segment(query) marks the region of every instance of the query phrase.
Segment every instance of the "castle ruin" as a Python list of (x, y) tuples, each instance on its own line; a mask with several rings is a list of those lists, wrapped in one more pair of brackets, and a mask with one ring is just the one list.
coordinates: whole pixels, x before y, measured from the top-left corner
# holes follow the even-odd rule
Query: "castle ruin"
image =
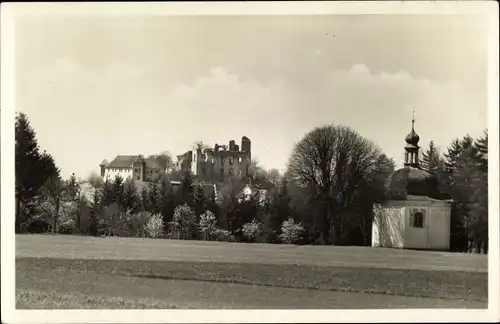
[(234, 140), (229, 141), (229, 145), (223, 145), (215, 144), (214, 148), (205, 148), (207, 149), (196, 148), (178, 156), (177, 166), (180, 171), (191, 171), (199, 180), (214, 181), (222, 181), (227, 178), (234, 177), (239, 177), (243, 178), (249, 176), (249, 169), (251, 161), (251, 140), (244, 135), (241, 140), (241, 148), (236, 144)]

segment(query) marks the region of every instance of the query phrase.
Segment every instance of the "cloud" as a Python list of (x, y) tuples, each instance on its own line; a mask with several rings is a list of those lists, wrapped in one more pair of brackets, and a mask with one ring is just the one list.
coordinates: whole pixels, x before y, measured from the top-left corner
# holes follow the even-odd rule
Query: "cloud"
[(316, 56), (322, 56), (324, 52), (322, 50), (318, 49), (316, 49), (313, 54)]
[(265, 82), (231, 71), (223, 66), (215, 66), (206, 73), (188, 82), (171, 84), (163, 71), (158, 71), (148, 66), (114, 63), (101, 70), (82, 69), (77, 62), (65, 58), (23, 76), (20, 80), (18, 97), (21, 107), (32, 120), (42, 146), (52, 153), (66, 174), (74, 172), (85, 177), (104, 158), (113, 158), (115, 154), (150, 154), (168, 149), (175, 155), (182, 153), (194, 140), (202, 140), (210, 144), (238, 140), (245, 135), (252, 139), (253, 153), (265, 167), (283, 168), (295, 142), (315, 126), (327, 123), (345, 124), (378, 143), (387, 154), (398, 161), (402, 159), (404, 135), (410, 130), (412, 110), (416, 110), (416, 129), (422, 139), (422, 147), (432, 139), (439, 146), (447, 145), (453, 138), (467, 133), (479, 134), (486, 125), (484, 94), (481, 87), (471, 87), (462, 81), (439, 82), (422, 78), (416, 78), (404, 71), (393, 73), (384, 72), (374, 73), (364, 64), (357, 64), (345, 70), (327, 70), (313, 75), (305, 74), (301, 82), (311, 86), (300, 87), (287, 79), (277, 77)]

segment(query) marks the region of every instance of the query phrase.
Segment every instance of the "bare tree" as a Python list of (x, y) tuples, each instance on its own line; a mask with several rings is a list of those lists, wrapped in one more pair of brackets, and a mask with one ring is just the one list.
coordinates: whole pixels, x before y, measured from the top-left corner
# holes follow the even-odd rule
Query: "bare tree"
[(203, 150), (209, 148), (209, 146), (202, 141), (195, 141), (193, 145), (194, 149), (197, 150)]
[(173, 166), (173, 161), (171, 153), (167, 151), (164, 151), (160, 153), (148, 157), (154, 159), (156, 163), (160, 166), (161, 169), (164, 174), (170, 172)]
[(252, 158), (250, 162), (249, 168), (248, 171), (249, 174), (248, 175), (254, 178), (265, 178), (267, 175), (267, 173), (264, 168), (261, 167), (259, 162), (257, 158)]
[(100, 190), (103, 186), (103, 180), (100, 176), (95, 173), (92, 173), (86, 182), (91, 186), (92, 190), (92, 195), (91, 199), (89, 196), (89, 200), (90, 200), (92, 205), (95, 209), (99, 203), (100, 194)]
[(42, 188), (42, 192), (45, 197), (54, 207), (52, 218), (52, 232), (55, 233), (58, 231), (58, 217), (62, 199), (65, 192), (66, 185), (64, 181), (58, 176), (53, 176), (48, 179)]
[(311, 192), (321, 204), (322, 212), (319, 226), (324, 243), (330, 244), (330, 230), (333, 224), (334, 237), (333, 242), (339, 245), (341, 237), (341, 213), (352, 200), (355, 192), (362, 180), (366, 178), (374, 167), (381, 150), (372, 142), (362, 137), (352, 129), (342, 126), (326, 125), (328, 126), (317, 127), (308, 133), (301, 141), (296, 144), (289, 161), (288, 170), (291, 180), (303, 190)]
[(266, 175), (267, 180), (274, 184), (274, 185), (278, 185), (279, 184), (282, 177), (282, 176), (278, 169), (274, 168), (267, 170), (267, 177)]

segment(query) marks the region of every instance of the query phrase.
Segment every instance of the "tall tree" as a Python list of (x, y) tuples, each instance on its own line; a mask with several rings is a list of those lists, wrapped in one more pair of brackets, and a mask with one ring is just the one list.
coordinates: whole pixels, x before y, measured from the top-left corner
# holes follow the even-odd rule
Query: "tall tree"
[(116, 200), (115, 193), (113, 186), (114, 180), (108, 179), (107, 179), (102, 183), (100, 202), (102, 207), (111, 205), (111, 204), (115, 203)]
[(123, 195), (122, 206), (124, 210), (131, 213), (135, 213), (139, 211), (140, 204), (139, 197), (135, 183), (131, 178), (127, 178), (123, 186)]
[(288, 189), (288, 179), (285, 175), (282, 179), (279, 184), (278, 190), (274, 190), (275, 194), (273, 196), (272, 200), (271, 213), (270, 226), (278, 235), (281, 234), (281, 226), (283, 222), (287, 220), (292, 216), (291, 207), (291, 196)]
[(114, 198), (113, 202), (117, 204), (117, 205), (121, 207), (123, 206), (124, 196), (125, 187), (124, 186), (124, 182), (123, 178), (119, 175), (117, 175), (114, 180), (112, 184), (112, 187)]
[(15, 124), (15, 178), (16, 218), (16, 230), (20, 230), (27, 219), (28, 209), (37, 204), (36, 200), (40, 193), (40, 190), (50, 177), (59, 177), (59, 170), (56, 166), (54, 160), (51, 155), (45, 152), (40, 153), (36, 137), (36, 133), (30, 124), (27, 116), (23, 113), (19, 113), (16, 117)]
[(74, 173), (72, 173), (72, 174), (68, 180), (66, 186), (66, 195), (68, 200), (72, 202), (76, 202), (78, 198), (81, 188), (80, 184), (77, 179)]
[(269, 182), (276, 186), (279, 185), (282, 176), (278, 169), (274, 168), (270, 169), (266, 172), (266, 177)]
[(485, 172), (487, 172), (488, 168), (488, 132), (486, 129), (484, 132), (484, 136), (480, 137), (475, 141), (474, 146), (476, 150), (477, 154), (477, 158), (480, 164), (481, 170)]
[(160, 205), (161, 199), (159, 191), (159, 187), (158, 182), (154, 181), (148, 183), (147, 188), (144, 193), (145, 193), (146, 201), (146, 210), (153, 214), (156, 214), (160, 212)]
[(445, 163), (447, 168), (452, 170), (456, 167), (456, 163), (462, 153), (467, 149), (473, 146), (474, 141), (472, 137), (467, 134), (461, 139), (454, 139), (448, 148), (446, 153), (444, 154), (445, 158)]
[(471, 239), (475, 249), (475, 252), (479, 253), (482, 251), (487, 254), (488, 250), (488, 176), (487, 172), (479, 172), (476, 176), (472, 194), (474, 199), (471, 202), (469, 209), (468, 225)]
[(442, 160), (440, 159), (440, 155), (436, 147), (435, 146), (433, 141), (431, 141), (427, 150), (423, 152), (422, 156), (421, 165), (424, 168), (430, 171), (434, 171), (441, 167), (442, 165)]
[(98, 175), (94, 173), (93, 173), (88, 177), (87, 182), (90, 186), (92, 191), (91, 196), (93, 196), (89, 199), (91, 204), (91, 208), (94, 210), (98, 209), (101, 204), (102, 196), (102, 191), (104, 184), (102, 178)]
[(158, 189), (159, 205), (160, 213), (162, 214), (163, 220), (164, 225), (166, 225), (172, 220), (174, 212), (176, 206), (180, 204), (180, 200), (178, 195), (173, 189), (172, 185), (170, 181), (166, 176), (162, 176), (159, 180)]
[(63, 197), (65, 193), (66, 185), (64, 181), (58, 176), (53, 177), (49, 178), (42, 188), (43, 193), (46, 198), (54, 207), (52, 218), (52, 232), (54, 233), (58, 232), (58, 220), (60, 208)]
[(323, 243), (331, 244), (331, 226), (334, 230), (333, 241), (336, 245), (341, 243), (341, 212), (347, 207), (361, 182), (370, 174), (376, 163), (377, 159), (380, 155), (380, 151), (375, 144), (364, 138), (348, 127), (328, 125), (329, 126), (317, 127), (305, 135), (303, 139), (296, 144), (289, 161), (288, 170), (293, 181), (304, 190), (312, 191), (316, 199), (321, 203), (322, 209), (319, 226)]
[(81, 194), (81, 183), (77, 179), (73, 172), (66, 184), (65, 196), (66, 200), (70, 202), (76, 207), (74, 211), (76, 218), (76, 228), (79, 232), (81, 225), (80, 210), (82, 197)]
[(349, 208), (350, 216), (342, 225), (345, 230), (345, 244), (354, 245), (370, 245), (371, 239), (371, 233), (373, 218), (373, 204), (378, 203), (383, 203), (386, 199), (385, 184), (388, 177), (395, 171), (395, 163), (393, 159), (389, 159), (385, 154), (381, 154), (377, 159), (375, 164), (368, 176), (363, 179), (360, 184), (353, 199), (351, 207)]
[(199, 184), (199, 185), (195, 186), (194, 195), (194, 210), (197, 218), (206, 211), (208, 203), (208, 199), (205, 194), (205, 191), (203, 185)]
[(262, 178), (266, 178), (267, 174), (267, 173), (263, 167), (260, 164), (257, 158), (255, 158), (255, 157), (251, 159), (250, 164), (248, 170), (248, 176), (252, 177), (253, 178), (257, 178), (261, 179)]
[(239, 203), (238, 202), (238, 196), (241, 192), (244, 186), (242, 182), (235, 178), (232, 178), (227, 180), (221, 187), (217, 195), (218, 203), (220, 204), (218, 216), (218, 224), (224, 229), (231, 230), (237, 227), (236, 223), (238, 223), (237, 219), (238, 215), (237, 212)]
[(194, 192), (194, 179), (191, 173), (192, 172), (186, 171), (183, 175), (180, 186), (180, 196), (182, 201), (181, 202), (182, 204), (186, 204), (191, 207), (193, 206)]
[(98, 220), (99, 215), (101, 215), (102, 208), (105, 204), (105, 202), (110, 191), (110, 181), (103, 182), (103, 180), (100, 176), (93, 172), (89, 177), (87, 181), (90, 185), (92, 189), (92, 196), (90, 199), (88, 218), (88, 222), (87, 226), (89, 234), (96, 236), (98, 235), (98, 230), (97, 226)]

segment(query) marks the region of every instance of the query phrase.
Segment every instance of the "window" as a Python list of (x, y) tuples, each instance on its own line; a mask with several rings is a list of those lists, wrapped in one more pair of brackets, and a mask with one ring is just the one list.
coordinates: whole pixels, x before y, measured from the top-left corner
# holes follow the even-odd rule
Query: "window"
[(140, 173), (141, 171), (141, 169), (135, 169), (135, 170), (136, 173)]
[(240, 156), (238, 159), (239, 164), (240, 163), (242, 162), (242, 158)]
[(138, 173), (135, 177), (135, 180), (140, 180), (140, 176)]
[(233, 170), (231, 169), (228, 170), (228, 175), (231, 176), (233, 175)]
[(231, 157), (229, 160), (229, 164), (232, 165), (233, 164), (233, 160)]
[(413, 216), (413, 227), (418, 228), (423, 228), (424, 226), (424, 216), (422, 212), (415, 212)]

